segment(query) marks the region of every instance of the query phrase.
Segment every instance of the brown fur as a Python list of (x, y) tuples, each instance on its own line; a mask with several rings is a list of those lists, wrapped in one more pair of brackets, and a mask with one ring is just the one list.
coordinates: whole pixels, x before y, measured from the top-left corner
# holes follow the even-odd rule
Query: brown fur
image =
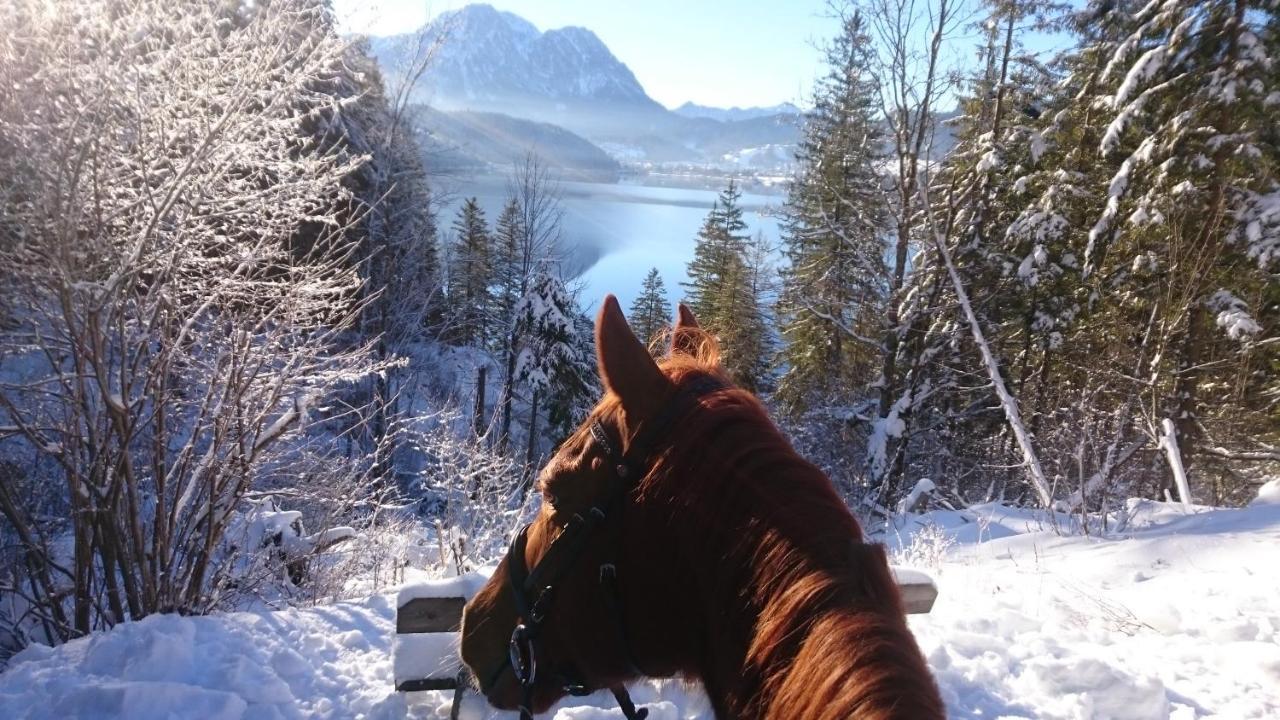
[[(713, 392), (675, 422), (660, 444), (663, 448), (619, 520), (612, 523), (560, 589), (540, 652), (550, 668), (572, 659), (596, 687), (633, 679), (594, 580), (598, 563), (616, 542), (630, 653), (646, 675), (681, 675), (702, 680), (719, 718), (943, 718), (944, 712), (935, 686), (904, 617), (899, 596), (881, 547), (863, 544), (860, 527), (822, 472), (796, 454), (754, 397), (738, 388)], [(636, 370), (640, 386), (628, 388), (631, 356), (616, 335), (618, 321), (607, 302), (598, 324), (602, 374), (610, 391), (592, 414), (624, 438), (631, 437), (684, 383), (707, 373), (721, 378), (714, 341), (699, 329), (685, 309), (673, 334), (676, 351), (660, 364), (661, 378)], [(566, 517), (589, 506), (606, 482), (600, 454), (584, 428), (567, 440), (540, 476), (540, 488), (557, 507), (546, 505), (530, 533), (527, 561), (536, 563)], [(498, 666), (515, 618), (500, 569), (468, 608), (463, 633), (463, 657), (482, 680)], [(485, 692), (498, 706), (511, 707), (519, 697), (509, 672)], [(542, 710), (560, 695), (552, 686), (540, 687), (535, 704)]]

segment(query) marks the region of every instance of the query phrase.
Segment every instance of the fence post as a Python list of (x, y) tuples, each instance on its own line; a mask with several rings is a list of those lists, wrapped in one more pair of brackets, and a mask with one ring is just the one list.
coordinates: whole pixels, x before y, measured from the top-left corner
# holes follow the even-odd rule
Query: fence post
[(477, 376), (475, 394), (475, 403), (473, 413), (473, 427), (474, 433), (478, 436), (482, 436), (485, 430), (486, 386), (486, 382), (487, 366), (481, 365), (477, 370)]

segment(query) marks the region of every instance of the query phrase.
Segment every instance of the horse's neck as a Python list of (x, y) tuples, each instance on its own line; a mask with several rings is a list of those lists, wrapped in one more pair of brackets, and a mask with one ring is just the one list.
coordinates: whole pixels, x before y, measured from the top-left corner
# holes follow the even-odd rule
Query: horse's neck
[(681, 539), (680, 548), (698, 557), (693, 567), (702, 568), (703, 646), (692, 649), (687, 668), (702, 678), (719, 718), (908, 718), (926, 720), (944, 717), (937, 690), (903, 616), (900, 597), (881, 548), (861, 543), (861, 529), (819, 469), (801, 460), (759, 412), (758, 422), (730, 426), (700, 455), (701, 463), (686, 470), (702, 498), (671, 498), (676, 506), (717, 509), (680, 524), (689, 534)]
[(896, 719), (928, 720), (944, 718), (944, 711), (934, 683), (912, 637), (901, 619), (882, 613), (845, 609), (830, 611), (812, 623), (799, 651), (782, 675), (766, 686), (762, 699), (760, 716), (772, 720), (788, 718), (883, 720)]
[(738, 619), (747, 640), (739, 658), (720, 658), (721, 679), (709, 688), (721, 717), (842, 719), (915, 718), (926, 720), (945, 716), (934, 683), (903, 617), (897, 593), (880, 549), (856, 544), (847, 573), (840, 577), (804, 561), (783, 576), (767, 581), (768, 590), (756, 594), (753, 613)]

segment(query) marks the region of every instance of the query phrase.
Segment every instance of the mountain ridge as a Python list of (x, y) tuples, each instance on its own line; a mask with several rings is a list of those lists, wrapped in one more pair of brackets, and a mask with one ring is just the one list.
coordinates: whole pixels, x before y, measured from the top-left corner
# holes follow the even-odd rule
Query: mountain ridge
[(720, 120), (741, 120), (778, 115), (800, 115), (804, 112), (797, 106), (790, 102), (784, 102), (769, 106), (757, 106), (745, 107), (733, 106), (728, 108), (698, 104), (691, 101), (687, 101), (671, 111), (677, 114), (692, 118), (706, 118)]
[[(766, 114), (768, 108), (726, 109), (721, 117), (712, 117), (719, 109), (694, 105), (691, 116), (671, 111), (650, 97), (630, 69), (588, 28), (572, 26), (542, 31), (521, 16), (479, 3), (439, 15), (419, 31), (426, 42), (437, 47), (433, 61), (412, 100), (446, 112), (494, 113), (559, 126), (605, 149), (617, 159), (636, 165), (672, 164), (725, 165), (725, 158), (762, 146), (793, 146), (799, 137), (793, 113)], [(418, 33), (368, 38), (370, 50), (388, 77), (396, 75), (406, 48), (415, 46)]]

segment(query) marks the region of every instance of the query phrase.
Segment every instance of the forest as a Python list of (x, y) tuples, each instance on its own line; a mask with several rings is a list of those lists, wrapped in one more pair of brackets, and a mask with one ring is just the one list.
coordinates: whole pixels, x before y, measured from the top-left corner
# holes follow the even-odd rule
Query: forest
[[(557, 176), (535, 153), (510, 168), (505, 207), (493, 218), (469, 199), (445, 215), (411, 86), (431, 70), (432, 43), (415, 48), (408, 71), (386, 82), (362, 39), (341, 35), (325, 0), (52, 3), (10, 0), (0, 5), (0, 33), (0, 662), (32, 643), (57, 644), (150, 615), (311, 604), (386, 588), (413, 559), (429, 554), (459, 573), (493, 561), (539, 494), (530, 490), (536, 470), (600, 397), (591, 317), (601, 298), (584, 296), (565, 258)], [(1092, 533), (1132, 497), (1240, 507), (1280, 472), (1280, 71), (1280, 11), (1275, 0), (1096, 0), (1074, 7), (1041, 0), (865, 0), (833, 8), (824, 77), (811, 89), (777, 238), (746, 234), (738, 186), (728, 181), (696, 237), (687, 279), (649, 275), (627, 318), (657, 356), (665, 351), (676, 302), (685, 303), (716, 338), (733, 381), (759, 395), (801, 454), (821, 467), (869, 528), (911, 511), (989, 503), (1056, 511), (1065, 532)], [(1046, 31), (1070, 41), (1050, 62), (1027, 49)], [(943, 117), (957, 144), (943, 156), (933, 151)], [(965, 42), (959, 72), (946, 53)]]

